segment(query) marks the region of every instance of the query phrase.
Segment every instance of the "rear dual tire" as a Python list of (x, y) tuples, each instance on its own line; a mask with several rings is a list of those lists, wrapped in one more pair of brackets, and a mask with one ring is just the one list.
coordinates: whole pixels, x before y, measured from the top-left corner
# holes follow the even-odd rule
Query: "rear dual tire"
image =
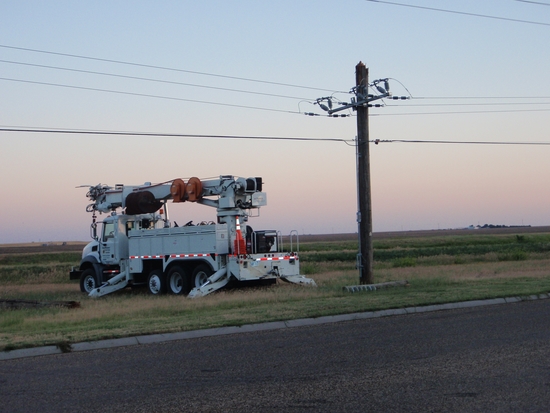
[(192, 283), (194, 288), (199, 288), (207, 282), (208, 278), (212, 275), (212, 271), (208, 265), (205, 264), (201, 264), (197, 266), (193, 272), (192, 279)]
[(179, 295), (188, 294), (190, 290), (189, 279), (186, 271), (182, 267), (178, 266), (173, 266), (169, 271), (167, 275), (167, 289), (170, 294)]

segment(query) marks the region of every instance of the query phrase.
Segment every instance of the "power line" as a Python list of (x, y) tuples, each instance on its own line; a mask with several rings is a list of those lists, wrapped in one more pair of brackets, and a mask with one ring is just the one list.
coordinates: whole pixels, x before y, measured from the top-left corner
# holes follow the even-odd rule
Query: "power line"
[[(298, 110), (294, 111), (271, 108), (235, 104), (200, 100), (158, 95), (98, 88), (72, 85), (49, 82), (44, 82), (0, 77), (0, 80), (23, 83), (34, 84), (57, 87), (83, 90), (133, 96), (197, 103), (257, 110), (296, 114), (312, 114)], [(384, 114), (372, 114), (369, 116), (389, 116), (412, 115), (464, 114), (483, 113), (518, 112), (524, 112), (547, 111), (550, 109), (519, 109), (517, 110), (468, 111), (440, 112), (419, 112)], [(411, 104), (406, 106), (424, 107), (435, 106), (489, 106), (512, 105), (533, 105), (550, 104), (550, 102), (540, 102), (504, 103), (467, 103), (463, 104), (459, 103), (441, 104)], [(550, 99), (550, 97), (416, 97), (413, 99), (430, 99), (434, 100), (441, 99), (525, 99)], [(400, 105), (384, 105), (387, 107), (397, 107)], [(276, 96), (283, 97), (281, 94)], [(161, 80), (154, 81), (165, 82)], [(167, 81), (165, 83), (173, 83)], [(126, 77), (124, 75), (119, 76)]]
[(498, 113), (509, 113), (532, 112), (543, 112), (550, 111), (550, 108), (546, 109), (528, 109), (506, 110), (491, 110), (469, 111), (457, 111), (435, 112), (419, 112), (397, 113), (390, 114), (388, 113), (371, 114), (368, 116), (400, 116), (433, 115), (440, 115), (463, 114), (475, 114)]
[(338, 142), (349, 143), (354, 141), (340, 138), (318, 138), (296, 137), (264, 136), (226, 135), (194, 134), (165, 133), (147, 132), (111, 131), (94, 130), (76, 129), (70, 129), (19, 127), (0, 127), (0, 132), (34, 133), (55, 134), (68, 134), (93, 135), (126, 136), (149, 137), (164, 137), (212, 139), (239, 139), (262, 140), (276, 140), (299, 141), (305, 141)]
[[(63, 84), (48, 82), (43, 82), (27, 80), (0, 77), (0, 80), (57, 87), (72, 89), (85, 90), (97, 92), (113, 93), (116, 94), (170, 100), (213, 105), (267, 111), (282, 113), (299, 114), (311, 114), (306, 112), (285, 110), (255, 106), (242, 105), (226, 103), (191, 99), (158, 95), (113, 90)], [(516, 109), (514, 110), (499, 110), (477, 111), (419, 112), (384, 114), (371, 114), (368, 116), (400, 116), (423, 115), (466, 114), (493, 113), (506, 113), (527, 112), (550, 111), (550, 109)], [(391, 107), (398, 105), (388, 105)]]
[[(278, 94), (274, 94), (237, 89), (216, 87), (212, 86), (172, 81), (94, 71), (53, 66), (6, 60), (0, 60), (0, 62), (21, 65), (67, 71), (100, 75), (146, 81), (219, 90), (226, 91), (285, 98), (307, 101), (311, 99)], [(0, 80), (37, 84), (60, 87), (129, 95), (162, 99), (185, 101), (195, 103), (211, 104), (225, 106), (298, 114), (305, 113), (299, 110), (297, 111), (291, 111), (242, 105), (197, 100), (132, 92), (128, 92), (71, 85), (6, 78), (0, 78)], [(453, 97), (414, 97), (415, 100), (422, 99), (438, 100), (465, 99), (550, 99), (550, 97), (544, 96), (528, 96), (500, 97), (490, 96), (488, 97), (476, 96), (469, 97), (465, 96), (457, 96)], [(105, 61), (112, 61), (107, 59), (95, 58), (84, 56), (30, 49), (4, 45), (0, 45), (0, 47), (66, 56)], [(493, 105), (492, 104), (440, 104), (440, 106), (477, 105)], [(112, 62), (140, 66), (152, 66), (119, 61)], [(161, 66), (153, 66), (162, 69), (189, 72), (185, 70), (160, 67)], [(236, 78), (240, 80), (247, 80), (265, 83), (274, 83), (257, 80), (241, 78)], [(424, 114), (450, 114), (451, 112), (446, 112), (444, 113), (421, 113)], [(285, 84), (280, 85), (308, 88), (308, 87)], [(429, 105), (410, 104), (409, 106), (429, 106)], [(310, 88), (309, 89), (326, 91), (328, 89)], [(505, 105), (514, 103), (496, 103), (495, 105)], [(203, 72), (191, 72), (206, 75), (211, 75)], [(475, 113), (473, 112), (453, 112), (451, 113)], [(377, 1), (377, 2), (394, 4), (390, 2)], [(222, 75), (212, 75), (215, 76), (226, 77)], [(534, 104), (545, 104), (543, 103), (531, 103)], [(398, 106), (396, 105), (385, 105), (388, 106)], [(437, 106), (433, 103), (431, 106)]]
[[(550, 105), (550, 102), (500, 102), (498, 103), (439, 103), (417, 104), (407, 104), (407, 107), (428, 107), (451, 106), (500, 106), (533, 105)], [(386, 104), (385, 107), (401, 107), (403, 106), (397, 105)]]
[(537, 1), (521, 0), (517, 0), (515, 1), (526, 3), (539, 5), (550, 6), (550, 4), (548, 3), (541, 2)]
[(0, 80), (25, 83), (59, 87), (92, 91), (134, 96), (180, 101), (205, 104), (251, 109), (286, 113), (301, 114), (301, 112), (292, 111), (269, 108), (233, 104), (217, 102), (196, 100), (183, 98), (165, 96), (132, 92), (119, 91), (106, 89), (70, 85), (47, 82), (43, 82), (26, 80), (9, 78), (0, 77)]
[(529, 24), (546, 26), (550, 26), (550, 23), (532, 21), (517, 19), (508, 18), (474, 13), (464, 12), (452, 10), (444, 9), (415, 5), (394, 2), (381, 0), (364, 0), (370, 2), (406, 7), (427, 10), (441, 12), (463, 15), (492, 19), (499, 20), (509, 21)]
[(226, 91), (252, 94), (265, 96), (285, 98), (300, 100), (306, 100), (310, 98), (289, 96), (285, 95), (267, 93), (237, 89), (219, 87), (172, 81), (163, 80), (143, 77), (125, 75), (102, 72), (54, 66), (29, 63), (6, 60), (0, 60), (0, 62), (5, 63), (35, 67), (66, 71), (81, 73), (98, 75), (121, 78), (144, 81), (154, 82), (174, 85), (187, 86), (210, 89)]
[[(115, 136), (159, 137), (193, 138), (200, 139), (234, 139), (257, 140), (275, 140), (298, 141), (323, 142), (337, 142), (355, 145), (356, 141), (351, 139), (333, 138), (297, 137), (266, 136), (248, 135), (226, 135), (204, 134), (190, 134), (168, 133), (146, 132), (117, 131), (97, 130), (73, 129), (21, 127), (1, 126), (0, 132), (29, 133), (58, 134), (94, 135)], [(381, 143), (406, 143), (429, 144), (456, 144), (479, 145), (517, 145), (540, 146), (549, 146), (550, 142), (520, 142), (498, 141), (461, 141), (439, 140), (416, 140), (394, 139), (383, 140), (383, 139), (368, 140), (377, 145)]]
[(473, 100), (478, 99), (484, 99), (488, 100), (495, 99), (503, 100), (508, 99), (550, 99), (550, 96), (499, 96), (501, 97), (495, 96), (456, 96), (452, 97), (447, 96), (433, 97), (435, 96), (421, 97), (415, 96), (411, 98), (415, 100), (421, 99), (428, 100), (451, 100), (469, 99)]
[[(313, 87), (270, 81), (233, 76), (209, 73), (162, 66), (123, 61), (111, 59), (100, 58), (82, 55), (57, 52), (35, 49), (4, 45), (0, 44), (0, 48), (4, 48), (23, 51), (53, 55), (75, 58), (96, 61), (132, 66), (157, 69), (175, 72), (222, 78), (243, 81), (281, 86), (305, 89), (323, 91), (331, 91), (328, 89)], [(347, 92), (338, 92), (341, 93), (349, 93)]]
[(378, 140), (370, 141), (376, 144), (383, 143), (411, 143), (434, 144), (457, 144), (480, 145), (509, 145), (550, 146), (550, 142), (518, 142), (496, 141), (457, 141), (435, 140), (404, 140), (400, 139), (384, 140), (380, 140), (376, 139)]

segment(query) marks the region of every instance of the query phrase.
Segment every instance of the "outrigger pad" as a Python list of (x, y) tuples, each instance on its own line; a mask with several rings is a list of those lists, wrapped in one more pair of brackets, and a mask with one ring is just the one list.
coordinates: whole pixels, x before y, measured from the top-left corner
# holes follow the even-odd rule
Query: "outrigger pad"
[(306, 276), (300, 275), (293, 275), (291, 276), (281, 276), (280, 278), (284, 281), (291, 283), (310, 286), (315, 287), (317, 287), (317, 285), (313, 279), (305, 277)]
[(187, 298), (196, 298), (203, 297), (207, 295), (224, 287), (229, 281), (229, 277), (225, 277), (213, 283), (208, 282), (199, 288), (193, 288), (189, 294)]

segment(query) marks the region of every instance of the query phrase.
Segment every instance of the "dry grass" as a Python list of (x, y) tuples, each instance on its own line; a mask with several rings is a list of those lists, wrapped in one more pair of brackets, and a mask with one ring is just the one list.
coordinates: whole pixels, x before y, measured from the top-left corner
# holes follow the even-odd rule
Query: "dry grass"
[(437, 279), (444, 278), (449, 281), (471, 281), (483, 279), (488, 280), (495, 280), (519, 278), (542, 278), (550, 276), (550, 259), (542, 260), (517, 261), (495, 262), (483, 262), (449, 266), (451, 265), (422, 266), (382, 269), (376, 271), (375, 274), (381, 281), (389, 281), (393, 279), (406, 279), (410, 281), (418, 279)]
[[(79, 292), (77, 283), (58, 284), (6, 285), (0, 287), (0, 297), (54, 297), (58, 299), (81, 301), (81, 309), (50, 308), (0, 311), (0, 349), (6, 349), (69, 342), (90, 341), (116, 337), (181, 331), (316, 316), (471, 299), (527, 293), (537, 293), (550, 290), (549, 269), (550, 260), (501, 263), (482, 263), (457, 266), (412, 267), (380, 270), (375, 273), (376, 282), (406, 279), (412, 284), (410, 288), (349, 295), (342, 292), (342, 286), (357, 284), (358, 276), (356, 269), (340, 270), (328, 270), (314, 275), (319, 288), (301, 287), (281, 282), (268, 287), (254, 287), (221, 291), (203, 298), (194, 300), (176, 296), (153, 297), (143, 291), (127, 290), (97, 299), (90, 299)], [(523, 290), (516, 289), (519, 279), (523, 285)]]
[[(173, 296), (152, 297), (146, 294), (126, 291), (99, 299), (92, 299), (80, 296), (81, 308), (74, 310), (61, 309), (15, 310), (0, 312), (0, 348), (11, 348), (54, 343), (62, 340), (71, 341), (86, 341), (112, 337), (180, 331), (230, 325), (260, 322), (273, 317), (280, 319), (295, 318), (296, 314), (295, 310), (285, 310), (280, 304), (289, 300), (307, 300), (310, 296), (308, 289), (284, 285), (272, 287), (221, 292), (198, 300), (194, 300)], [(57, 294), (69, 292), (65, 286), (50, 284), (47, 289)], [(16, 286), (11, 292), (19, 292), (21, 286)], [(2, 296), (6, 292), (6, 287), (2, 287)], [(71, 293), (67, 298), (74, 298)]]

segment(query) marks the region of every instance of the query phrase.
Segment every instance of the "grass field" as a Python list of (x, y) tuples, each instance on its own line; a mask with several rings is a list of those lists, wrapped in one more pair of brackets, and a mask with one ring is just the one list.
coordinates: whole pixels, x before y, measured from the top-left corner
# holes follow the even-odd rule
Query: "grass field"
[(80, 301), (80, 308), (0, 309), (0, 350), (56, 344), (65, 346), (70, 343), (145, 334), (173, 332), (224, 326), (414, 306), (488, 298), (537, 294), (550, 292), (550, 228), (523, 228), (502, 230), (468, 231), (427, 231), (423, 232), (374, 234), (374, 282), (409, 280), (409, 287), (350, 294), (343, 291), (344, 286), (358, 284), (358, 272), (355, 268), (357, 245), (356, 234), (300, 236), (300, 258), (302, 273), (314, 279), (318, 288), (302, 287), (281, 282), (271, 286), (226, 289), (203, 298), (193, 300), (174, 296), (150, 296), (144, 290), (128, 289), (97, 299), (91, 299), (80, 293), (78, 282), (68, 280), (68, 269), (79, 262), (82, 244), (70, 243), (63, 245), (0, 245), (0, 299), (20, 299), (46, 301)]

